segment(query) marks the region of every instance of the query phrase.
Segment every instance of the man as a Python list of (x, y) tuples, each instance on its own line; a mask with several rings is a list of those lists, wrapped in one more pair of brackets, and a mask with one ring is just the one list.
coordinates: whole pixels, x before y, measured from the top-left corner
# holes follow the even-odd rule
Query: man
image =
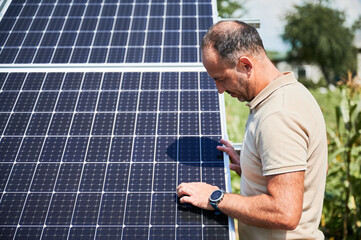
[(229, 142), (221, 140), (222, 145), (218, 149), (229, 154), (231, 162), (230, 169), (236, 171), (241, 177), (241, 194), (222, 193), (217, 187), (203, 183), (182, 183), (176, 188), (181, 203), (189, 203), (201, 208), (210, 210), (215, 209), (239, 220), (239, 231), (240, 239), (324, 239), (323, 233), (317, 229), (321, 218), (327, 168), (327, 144), (324, 120), (318, 104), (306, 88), (295, 79), (293, 72), (281, 73), (271, 62), (266, 55), (262, 41), (254, 28), (242, 22), (236, 21), (223, 21), (213, 25), (204, 37), (202, 44), (202, 53), (203, 63), (208, 73), (215, 81), (219, 94), (226, 92), (240, 101), (246, 101), (250, 111), (246, 126), (243, 145), (240, 158), (236, 153)]

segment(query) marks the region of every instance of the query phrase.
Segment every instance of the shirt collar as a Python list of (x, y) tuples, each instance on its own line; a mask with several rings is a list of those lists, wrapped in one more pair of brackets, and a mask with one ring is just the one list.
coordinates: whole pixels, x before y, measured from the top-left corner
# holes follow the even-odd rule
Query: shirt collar
[(293, 72), (285, 72), (284, 75), (274, 80), (263, 89), (252, 101), (247, 103), (246, 105), (251, 109), (255, 108), (256, 106), (278, 89), (286, 85), (291, 84), (297, 82)]

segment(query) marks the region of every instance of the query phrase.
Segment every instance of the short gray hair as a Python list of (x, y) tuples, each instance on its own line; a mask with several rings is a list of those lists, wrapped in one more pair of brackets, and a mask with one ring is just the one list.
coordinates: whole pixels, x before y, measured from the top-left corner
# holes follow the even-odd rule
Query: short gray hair
[[(240, 56), (246, 54), (251, 54), (251, 55), (260, 53), (265, 52), (262, 40), (259, 35), (255, 28), (243, 22), (235, 20), (230, 21), (221, 21), (213, 25), (208, 31), (203, 38), (201, 46), (202, 51), (206, 47), (213, 47), (220, 56), (226, 61), (233, 66), (236, 64)], [(226, 22), (234, 23), (234, 27), (223, 28), (218, 26)]]

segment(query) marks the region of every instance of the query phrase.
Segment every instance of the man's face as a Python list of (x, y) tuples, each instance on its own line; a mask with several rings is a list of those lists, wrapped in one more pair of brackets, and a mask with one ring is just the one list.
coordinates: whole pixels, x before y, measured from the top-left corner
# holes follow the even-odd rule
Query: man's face
[(246, 73), (236, 66), (232, 67), (217, 54), (213, 49), (209, 48), (204, 48), (202, 54), (203, 64), (206, 69), (210, 77), (214, 79), (219, 93), (221, 94), (224, 92), (226, 92), (237, 99), (242, 102), (246, 101), (250, 101), (253, 99), (252, 94), (250, 82), (248, 78)]

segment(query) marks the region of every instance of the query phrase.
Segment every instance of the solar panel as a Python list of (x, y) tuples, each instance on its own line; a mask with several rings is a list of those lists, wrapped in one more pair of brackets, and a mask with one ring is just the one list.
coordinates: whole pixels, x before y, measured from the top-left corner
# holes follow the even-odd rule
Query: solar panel
[(124, 239), (187, 239), (191, 236), (197, 239), (230, 239), (230, 226), (225, 215), (217, 216), (212, 212), (181, 204), (177, 200), (175, 189), (180, 182), (203, 181), (226, 189), (225, 169), (223, 155), (215, 149), (221, 137), (219, 100), (215, 85), (205, 72), (62, 72), (42, 72), (38, 73), (10, 73), (1, 75), (3, 80), (0, 97), (7, 100), (9, 104), (1, 104), (0, 118), (1, 122), (0, 160), (1, 170), (0, 233), (2, 237), (18, 239), (75, 238), (113, 239), (117, 237)]
[[(201, 39), (213, 21), (213, 8), (216, 2), (209, 0), (40, 0), (13, 0), (4, 10), (0, 23), (0, 110), (0, 239), (235, 239), (233, 221), (226, 216), (179, 203), (175, 190), (180, 182), (203, 181), (230, 191), (227, 156), (216, 150), (220, 138), (225, 136), (223, 97), (219, 96), (214, 83), (200, 65), (201, 60), (199, 47)], [(169, 63), (177, 63), (180, 68), (171, 70), (163, 67)], [(156, 68), (149, 71), (142, 69), (145, 64), (154, 64)], [(111, 65), (115, 63), (120, 67), (116, 71)], [(103, 68), (93, 71), (94, 66)], [(132, 71), (126, 68), (133, 64)]]
[(155, 1), (147, 0), (141, 1), (137, 0), (123, 1), (87, 1), (83, 0), (67, 1), (13, 0), (9, 6), (0, 23), (0, 63), (36, 64), (67, 63), (165, 63), (178, 62), (200, 62), (199, 45), (202, 37), (213, 22), (212, 15), (212, 6), (210, 0), (198, 1)]

